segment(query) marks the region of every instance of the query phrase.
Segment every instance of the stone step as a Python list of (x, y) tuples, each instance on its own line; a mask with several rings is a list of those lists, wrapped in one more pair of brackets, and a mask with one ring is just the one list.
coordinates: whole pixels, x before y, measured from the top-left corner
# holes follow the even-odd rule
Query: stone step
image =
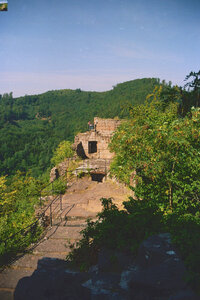
[(34, 268), (21, 269), (17, 269), (7, 268), (8, 269), (4, 269), (4, 271), (0, 273), (0, 288), (9, 289), (15, 289), (16, 286), (19, 280), (23, 277), (30, 276), (34, 272)]
[(0, 288), (0, 299), (3, 300), (13, 300), (14, 298), (14, 289), (12, 289)]
[(81, 238), (81, 236), (80, 231), (84, 229), (86, 227), (84, 226), (74, 227), (60, 226), (58, 227), (54, 226), (50, 228), (47, 233), (46, 236), (47, 239), (59, 239), (68, 240), (69, 238), (72, 239), (76, 240)]
[(68, 241), (64, 239), (60, 239), (60, 241), (59, 242), (55, 240), (51, 239), (47, 239), (49, 240), (45, 240), (37, 245), (33, 251), (33, 253), (48, 253), (52, 252), (61, 253), (69, 252), (70, 249), (69, 248)]
[(57, 219), (64, 220), (65, 216), (66, 215), (73, 209), (75, 205), (74, 204), (72, 205), (68, 205), (64, 206), (63, 204), (62, 209), (61, 211), (60, 209), (60, 205), (58, 210), (58, 208), (56, 208), (53, 212), (53, 219)]
[(93, 212), (89, 211), (83, 207), (74, 206), (71, 210), (67, 212), (66, 216), (67, 218), (70, 217), (76, 217), (80, 218), (81, 217), (86, 219), (88, 218), (92, 218), (96, 217), (96, 212)]
[[(67, 214), (66, 219), (66, 221), (62, 221), (64, 222), (60, 224), (65, 224), (62, 226), (73, 227), (78, 227), (82, 226), (86, 227), (87, 225), (87, 219), (89, 219), (82, 216), (68, 216)], [(93, 221), (96, 221), (98, 218), (96, 216), (89, 218)]]
[[(79, 215), (71, 215), (57, 216), (56, 220), (54, 217), (52, 226), (56, 226), (73, 227), (82, 227), (82, 226), (86, 227), (87, 225), (87, 219), (96, 220), (94, 216), (91, 214), (87, 214), (87, 217), (86, 217)], [(74, 222), (75, 220), (76, 222), (76, 223)]]
[[(51, 211), (54, 216), (57, 212), (61, 211), (60, 208), (61, 208), (60, 203), (56, 203), (58, 204), (53, 205), (52, 204)], [(45, 213), (45, 216), (49, 216), (50, 214), (50, 209), (49, 207)]]
[[(71, 204), (67, 203), (62, 205), (62, 209), (61, 210), (60, 204), (53, 206), (52, 207), (52, 215), (53, 223), (56, 224), (54, 220), (58, 219), (58, 221), (60, 221), (64, 220), (65, 216), (65, 215), (69, 214), (71, 210), (75, 207), (75, 204)], [(50, 210), (48, 209), (45, 214), (45, 216), (50, 217)]]

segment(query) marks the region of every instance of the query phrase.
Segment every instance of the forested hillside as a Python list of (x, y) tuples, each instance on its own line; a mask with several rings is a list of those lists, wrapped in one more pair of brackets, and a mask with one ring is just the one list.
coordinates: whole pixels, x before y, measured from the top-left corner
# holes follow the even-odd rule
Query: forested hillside
[(73, 90), (62, 90), (50, 91), (43, 94), (13, 98), (11, 93), (0, 96), (0, 175), (9, 175), (13, 174), (18, 170), (24, 171), (31, 170), (32, 176), (38, 176), (50, 165), (50, 161), (53, 152), (61, 140), (73, 140), (75, 133), (87, 130), (87, 123), (95, 116), (110, 118), (116, 117), (123, 118), (129, 114), (126, 108), (129, 104), (139, 104), (144, 102), (146, 96), (153, 91), (154, 87), (160, 83), (159, 79), (151, 78), (144, 78), (123, 83), (116, 85), (112, 90), (105, 92), (86, 92), (79, 89)]

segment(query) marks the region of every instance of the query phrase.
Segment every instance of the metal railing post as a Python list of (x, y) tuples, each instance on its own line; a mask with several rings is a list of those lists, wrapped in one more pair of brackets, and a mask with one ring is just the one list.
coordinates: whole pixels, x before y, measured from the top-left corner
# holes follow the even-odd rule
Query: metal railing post
[(50, 206), (50, 224), (52, 227), (52, 203)]
[(60, 209), (62, 212), (62, 195), (60, 193)]
[(54, 192), (54, 188), (53, 181), (52, 182), (52, 192)]
[[(49, 210), (47, 209), (50, 209), (50, 225), (52, 228), (53, 222), (53, 212), (52, 205), (55, 201), (60, 200), (60, 210), (63, 210), (62, 196), (60, 193), (59, 197), (59, 199), (57, 195), (56, 197), (43, 211), (37, 218), (37, 221), (33, 221), (35, 222), (31, 224), (20, 230), (16, 233), (12, 235), (8, 238), (5, 240), (0, 241), (0, 244), (4, 243), (5, 249), (10, 248), (12, 248), (12, 243), (9, 247), (9, 240), (10, 240), (15, 236), (18, 234), (19, 234), (24, 237), (30, 232), (35, 235), (36, 226), (38, 226), (35, 224), (40, 224), (39, 220), (41, 219), (43, 224), (45, 221), (45, 212)], [(40, 202), (40, 206), (42, 206), (42, 191), (46, 188), (42, 188), (44, 189), (40, 190), (39, 200)], [(52, 185), (52, 189), (54, 192), (54, 188), (53, 181), (46, 186), (46, 187)], [(59, 205), (59, 202), (58, 205), (57, 204), (56, 209)], [(25, 245), (24, 242), (23, 245)], [(77, 176), (77, 171), (76, 174)], [(78, 176), (77, 179), (78, 181)]]
[(107, 178), (107, 171), (106, 158), (105, 161), (105, 181)]

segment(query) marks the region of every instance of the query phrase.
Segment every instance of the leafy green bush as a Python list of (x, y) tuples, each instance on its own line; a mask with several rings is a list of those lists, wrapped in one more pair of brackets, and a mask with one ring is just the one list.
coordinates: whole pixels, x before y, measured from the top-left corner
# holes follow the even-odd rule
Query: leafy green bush
[(62, 194), (64, 194), (66, 190), (67, 186), (67, 181), (65, 177), (59, 177), (58, 179), (53, 182), (53, 193), (57, 195)]
[[(6, 181), (6, 177), (0, 177), (0, 234), (1, 238), (0, 249), (0, 264), (6, 263), (9, 257), (11, 257), (15, 255), (24, 249), (33, 242), (36, 241), (42, 230), (37, 221), (35, 214), (35, 209), (39, 203), (39, 192), (43, 183), (28, 174), (24, 175), (18, 171), (15, 176)], [(28, 231), (23, 229), (33, 224)]]
[(77, 177), (81, 179), (82, 178), (87, 174), (83, 171), (82, 171), (78, 173), (77, 176)]
[[(4, 265), (8, 263), (10, 258), (14, 257), (18, 254), (21, 253), (31, 244), (37, 241), (41, 234), (43, 230), (42, 228), (37, 221), (33, 221), (33, 225), (25, 229), (23, 229), (24, 227), (24, 223), (18, 223), (18, 229), (14, 224), (16, 223), (10, 223), (13, 221), (9, 220), (7, 221), (9, 222), (1, 222), (4, 220), (1, 220), (0, 229), (1, 233), (3, 231), (4, 236), (3, 243), (1, 240), (0, 247), (0, 266)], [(12, 215), (12, 217), (15, 221), (15, 222), (21, 219), (21, 215), (19, 213), (17, 214)], [(1, 229), (2, 225), (7, 225), (8, 227), (6, 231)]]
[(53, 165), (56, 165), (63, 161), (64, 161), (65, 158), (69, 158), (73, 156), (74, 152), (72, 149), (72, 145), (71, 142), (67, 141), (62, 141), (58, 146), (56, 149), (52, 158), (51, 161)]
[(157, 201), (163, 210), (174, 210), (179, 209), (186, 212), (194, 214), (200, 207), (199, 194), (200, 196), (200, 146), (200, 109), (191, 109), (191, 115), (184, 118), (179, 118), (177, 112), (178, 105), (174, 103), (165, 104), (160, 97), (162, 89), (156, 89), (154, 95), (153, 101), (148, 101), (143, 105), (131, 108), (130, 115), (131, 119), (121, 125), (113, 137), (110, 147), (112, 151), (116, 154), (111, 165), (111, 174), (127, 184), (135, 191), (135, 194), (138, 199), (147, 199), (153, 201)]

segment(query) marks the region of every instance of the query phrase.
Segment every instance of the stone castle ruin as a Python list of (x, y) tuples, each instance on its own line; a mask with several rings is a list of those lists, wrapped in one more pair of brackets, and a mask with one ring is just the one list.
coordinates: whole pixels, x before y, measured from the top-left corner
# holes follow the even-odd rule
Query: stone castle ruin
[[(89, 169), (90, 171), (91, 179), (95, 181), (102, 181), (108, 172), (111, 160), (115, 154), (110, 152), (108, 146), (115, 131), (121, 122), (120, 120), (110, 119), (104, 119), (97, 117), (94, 118), (94, 122), (92, 125), (89, 121), (89, 130), (83, 133), (79, 133), (75, 138), (74, 142), (73, 147), (76, 152), (77, 156), (83, 160), (81, 164), (75, 171), (76, 176), (82, 172), (87, 174)], [(64, 161), (57, 166), (52, 169), (50, 175), (50, 181), (52, 181), (59, 177), (65, 174), (69, 165), (69, 161)]]
[(108, 146), (111, 140), (111, 138), (114, 132), (120, 124), (121, 122), (120, 120), (110, 119), (103, 119), (96, 117), (94, 119), (94, 124), (89, 131), (88, 131), (84, 133), (80, 133), (75, 137), (74, 148), (76, 151), (78, 156), (82, 158), (83, 159), (105, 159), (110, 160), (115, 155), (109, 151)]
[(91, 179), (95, 181), (102, 181), (107, 174), (110, 166), (110, 162), (114, 155), (114, 153), (111, 153), (108, 147), (110, 142), (111, 142), (111, 138), (117, 128), (121, 122), (120, 120), (110, 119), (104, 119), (97, 117), (94, 118), (94, 122), (92, 125), (89, 121), (89, 130), (84, 133), (80, 133), (75, 137), (74, 148), (78, 156), (83, 159), (83, 163), (78, 169), (77, 167), (77, 172), (82, 171), (82, 172), (86, 171), (86, 173), (89, 168), (90, 170)]

